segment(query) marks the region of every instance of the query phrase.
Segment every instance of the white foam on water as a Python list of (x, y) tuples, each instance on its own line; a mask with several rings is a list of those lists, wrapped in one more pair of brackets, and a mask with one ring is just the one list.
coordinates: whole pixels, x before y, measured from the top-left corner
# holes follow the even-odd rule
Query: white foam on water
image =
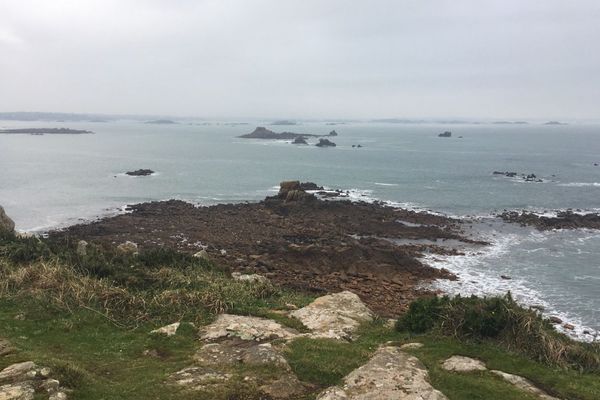
[[(441, 291), (451, 296), (459, 295), (464, 296), (484, 296), (503, 295), (510, 291), (511, 295), (516, 301), (525, 306), (541, 306), (545, 316), (556, 316), (575, 326), (575, 330), (569, 330), (557, 325), (556, 329), (577, 340), (588, 341), (594, 340), (594, 336), (590, 334), (584, 334), (584, 331), (595, 332), (592, 328), (585, 326), (579, 317), (563, 310), (556, 309), (551, 303), (546, 300), (544, 294), (532, 287), (531, 283), (521, 278), (514, 273), (518, 270), (505, 268), (501, 259), (524, 241), (537, 242), (541, 243), (546, 240), (545, 233), (530, 231), (526, 234), (498, 232), (491, 231), (487, 234), (478, 235), (478, 238), (487, 241), (492, 244), (481, 248), (463, 249), (463, 255), (448, 256), (432, 255), (425, 255), (422, 260), (427, 264), (437, 269), (445, 268), (457, 276), (458, 280), (454, 281), (446, 280), (439, 280), (428, 286), (428, 288)], [(543, 246), (533, 251), (549, 250)], [(503, 279), (502, 275), (509, 276), (511, 279)], [(562, 257), (562, 253), (557, 253), (556, 257)]]
[(558, 186), (567, 187), (600, 187), (600, 182), (571, 182), (569, 183), (564, 183), (558, 184)]
[(399, 184), (392, 183), (388, 183), (374, 182), (374, 185), (383, 186), (399, 186)]

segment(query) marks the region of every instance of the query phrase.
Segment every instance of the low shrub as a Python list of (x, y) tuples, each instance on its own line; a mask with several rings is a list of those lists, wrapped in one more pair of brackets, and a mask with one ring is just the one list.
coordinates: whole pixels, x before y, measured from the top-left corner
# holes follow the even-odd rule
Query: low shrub
[(418, 299), (410, 305), (408, 312), (399, 319), (396, 325), (397, 330), (418, 333), (430, 332), (461, 339), (484, 340), (494, 340), (508, 348), (528, 355), (537, 360), (551, 365), (578, 368), (585, 371), (600, 371), (600, 345), (577, 342), (556, 331), (551, 324), (536, 311), (524, 308), (517, 304), (508, 292), (506, 296), (479, 298), (474, 296), (465, 298), (459, 296), (452, 298), (447, 297)]

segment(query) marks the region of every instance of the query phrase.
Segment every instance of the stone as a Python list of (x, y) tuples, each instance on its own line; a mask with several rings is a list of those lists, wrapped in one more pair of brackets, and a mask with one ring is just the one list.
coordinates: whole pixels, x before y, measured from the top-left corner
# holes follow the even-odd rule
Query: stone
[(87, 254), (87, 249), (88, 243), (84, 240), (80, 240), (77, 245), (76, 254), (80, 256), (86, 256)]
[(139, 170), (130, 171), (126, 172), (126, 175), (133, 176), (146, 176), (154, 174), (154, 171), (150, 169), (137, 169)]
[(9, 217), (6, 214), (2, 206), (0, 206), (0, 232), (3, 231), (11, 233), (14, 232), (15, 226), (15, 224), (13, 220)]
[(14, 349), (8, 341), (4, 339), (0, 338), (0, 357), (10, 354), (14, 352)]
[(67, 396), (66, 393), (62, 392), (58, 392), (51, 394), (48, 399), (49, 400), (67, 400)]
[(407, 343), (400, 346), (400, 349), (405, 350), (421, 349), (424, 345), (421, 343), (417, 342), (413, 342), (411, 343)]
[(193, 257), (202, 259), (207, 260), (209, 260), (209, 256), (206, 250), (204, 248), (193, 255)]
[(127, 241), (117, 246), (117, 250), (119, 253), (133, 255), (137, 255), (138, 253), (138, 246), (135, 242)]
[(491, 370), (490, 372), (502, 378), (507, 382), (524, 391), (534, 395), (541, 399), (546, 400), (560, 400), (556, 398), (549, 395), (545, 392), (534, 385), (530, 381), (525, 378), (520, 376), (507, 373), (502, 371), (496, 370)]
[(286, 371), (290, 370), (289, 365), (283, 356), (269, 343), (265, 343), (259, 344), (255, 342), (249, 342), (238, 339), (234, 339), (216, 343), (209, 343), (202, 346), (196, 353), (193, 358), (197, 363), (206, 366), (221, 367), (221, 366), (245, 364), (252, 365), (276, 365)]
[(371, 359), (364, 365), (353, 371), (344, 378), (342, 385), (329, 388), (317, 396), (317, 400), (394, 400), (398, 399), (431, 400), (447, 400), (446, 396), (431, 386), (427, 370), (416, 357), (410, 355), (393, 346), (385, 346), (378, 349)]
[(35, 376), (36, 372), (35, 373), (36, 364), (31, 361), (28, 361), (19, 363), (12, 364), (0, 371), (0, 384), (4, 383), (8, 383), (15, 382), (24, 378), (28, 379), (32, 377), (31, 375)]
[(299, 334), (294, 330), (287, 328), (272, 320), (256, 317), (225, 314), (220, 314), (213, 323), (201, 329), (201, 340), (213, 340), (230, 337), (230, 338), (237, 337), (243, 340), (254, 341), (267, 341), (273, 339), (290, 339), (295, 338)]
[(327, 139), (321, 138), (317, 144), (314, 146), (321, 147), (336, 147), (336, 144), (333, 142)]
[(353, 340), (354, 333), (360, 325), (373, 319), (373, 313), (360, 299), (357, 295), (349, 291), (345, 291), (320, 297), (316, 299), (310, 304), (298, 310), (291, 312), (290, 315), (299, 320), (308, 328), (312, 331), (309, 337), (322, 338), (329, 338), (345, 340)]
[(550, 316), (549, 319), (550, 322), (554, 324), (561, 324), (563, 322), (561, 318), (554, 316)]
[(39, 386), (39, 388), (47, 392), (48, 393), (53, 393), (58, 391), (60, 386), (60, 382), (58, 380), (54, 379), (45, 379)]
[(448, 371), (461, 372), (483, 371), (487, 369), (485, 365), (482, 361), (467, 357), (455, 355), (449, 358), (442, 363), (442, 368)]
[(160, 334), (165, 335), (169, 337), (175, 335), (180, 325), (180, 322), (177, 322), (170, 324), (157, 329), (151, 331), (150, 333), (155, 334)]
[(298, 380), (298, 379), (294, 374), (288, 373), (289, 374), (284, 374), (279, 378), (268, 384), (261, 386), (260, 389), (264, 394), (268, 395), (270, 399), (297, 399), (307, 392), (307, 386)]
[(220, 385), (228, 381), (232, 376), (232, 374), (222, 372), (211, 368), (203, 367), (189, 367), (181, 370), (170, 375), (169, 379), (172, 383), (194, 390), (201, 390), (206, 389), (212, 385)]
[(33, 400), (35, 391), (31, 384), (26, 382), (20, 382), (22, 383), (9, 384), (0, 386), (0, 400)]
[(238, 272), (233, 272), (232, 274), (232, 278), (237, 281), (240, 281), (254, 283), (268, 283), (269, 279), (259, 274), (242, 274)]
[(575, 328), (575, 326), (571, 324), (567, 323), (566, 323), (562, 325), (563, 327), (564, 328), (568, 330), (574, 330)]

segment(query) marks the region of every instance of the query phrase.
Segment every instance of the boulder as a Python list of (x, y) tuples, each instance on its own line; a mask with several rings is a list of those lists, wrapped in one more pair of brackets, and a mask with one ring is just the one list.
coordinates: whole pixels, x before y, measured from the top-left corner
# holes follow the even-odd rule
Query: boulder
[(411, 342), (413, 343), (407, 343), (400, 346), (400, 349), (404, 350), (408, 350), (419, 349), (423, 347), (424, 346), (423, 343), (415, 342)]
[(0, 400), (33, 400), (34, 398), (35, 390), (32, 385), (28, 382), (22, 382), (18, 383), (5, 385), (0, 386)]
[(237, 281), (240, 281), (254, 283), (268, 283), (269, 279), (264, 276), (257, 274), (242, 274), (238, 272), (233, 272), (232, 274), (232, 278)]
[(84, 240), (80, 240), (77, 245), (76, 254), (80, 256), (86, 256), (87, 254), (87, 249), (88, 243)]
[(250, 365), (275, 365), (286, 371), (292, 370), (284, 357), (269, 343), (264, 343), (260, 344), (255, 342), (248, 342), (238, 339), (229, 339), (218, 343), (208, 343), (202, 346), (196, 353), (193, 358), (198, 364), (206, 366), (217, 367), (245, 364)]
[(170, 324), (157, 329), (151, 331), (152, 334), (158, 334), (165, 335), (169, 337), (175, 335), (180, 325), (180, 322), (176, 322), (171, 324)]
[(554, 316), (550, 316), (549, 319), (550, 322), (554, 324), (561, 324), (563, 322), (561, 318)]
[(9, 217), (6, 214), (2, 206), (0, 206), (0, 232), (6, 232), (13, 233), (15, 228), (15, 224), (13, 220)]
[(138, 253), (138, 246), (135, 242), (127, 241), (117, 246), (117, 252), (121, 253), (122, 254), (133, 255), (137, 255)]
[(417, 358), (402, 351), (398, 347), (386, 346), (378, 349), (372, 358), (364, 365), (353, 371), (345, 377), (341, 386), (335, 386), (327, 389), (318, 396), (316, 400), (365, 400), (394, 399), (447, 400), (446, 396), (431, 386), (426, 368), (421, 363)]
[(14, 352), (14, 349), (8, 341), (4, 339), (0, 338), (0, 357), (10, 354)]
[(193, 257), (202, 259), (207, 260), (211, 259), (210, 258), (206, 250), (202, 249), (193, 255)]
[(31, 361), (28, 361), (19, 363), (12, 364), (0, 371), (0, 384), (7, 383), (12, 383), (33, 378), (37, 375), (36, 368), (37, 367), (35, 363)]
[(236, 337), (248, 341), (265, 341), (273, 339), (291, 339), (299, 335), (297, 331), (287, 328), (272, 320), (257, 317), (222, 314), (217, 317), (217, 320), (201, 329), (201, 340), (214, 340), (224, 338), (232, 338)]
[(442, 368), (448, 371), (461, 372), (483, 371), (487, 369), (485, 365), (482, 361), (467, 357), (455, 355), (445, 360), (442, 364)]
[(196, 390), (205, 390), (210, 388), (210, 386), (217, 385), (221, 385), (229, 380), (234, 375), (227, 373), (208, 367), (187, 367), (169, 376), (169, 381), (179, 386), (183, 386), (187, 389)]
[(310, 304), (298, 310), (292, 312), (290, 315), (299, 320), (308, 328), (312, 331), (310, 337), (329, 338), (347, 340), (353, 340), (354, 333), (360, 325), (373, 319), (373, 313), (360, 299), (357, 295), (349, 291), (344, 291), (339, 293), (323, 296), (316, 299)]

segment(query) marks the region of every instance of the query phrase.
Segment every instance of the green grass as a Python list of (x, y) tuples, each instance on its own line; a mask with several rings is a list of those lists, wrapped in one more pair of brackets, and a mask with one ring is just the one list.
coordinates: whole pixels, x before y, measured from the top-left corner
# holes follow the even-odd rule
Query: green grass
[[(232, 280), (226, 272), (211, 263), (169, 250), (145, 252), (133, 258), (115, 254), (92, 247), (86, 257), (77, 256), (73, 250), (35, 239), (19, 239), (9, 236), (0, 236), (0, 336), (9, 340), (18, 351), (0, 359), (0, 368), (16, 362), (30, 360), (52, 368), (56, 378), (73, 391), (69, 398), (90, 400), (129, 399), (198, 399), (253, 400), (264, 398), (258, 388), (244, 382), (244, 376), (274, 377), (280, 372), (277, 368), (240, 366), (229, 367), (234, 376), (227, 387), (201, 393), (183, 391), (165, 382), (170, 374), (193, 364), (192, 357), (199, 346), (197, 328), (183, 323), (174, 337), (149, 334), (151, 330), (176, 321), (194, 322), (197, 327), (209, 323), (219, 311), (269, 318), (301, 332), (308, 331), (300, 322), (281, 313), (293, 304), (300, 308), (312, 300), (311, 296), (282, 289), (270, 284), (251, 284)], [(412, 307), (417, 311), (403, 322), (426, 332), (416, 336), (408, 330), (388, 328), (380, 319), (362, 326), (358, 333), (358, 339), (352, 343), (325, 339), (298, 338), (289, 344), (283, 353), (299, 379), (316, 388), (312, 398), (322, 388), (340, 383), (345, 375), (364, 364), (381, 344), (398, 345), (413, 341), (423, 342), (424, 348), (410, 351), (428, 367), (431, 383), (451, 400), (494, 399), (518, 400), (532, 398), (489, 372), (453, 373), (441, 369), (441, 362), (452, 355), (471, 356), (485, 361), (488, 367), (524, 376), (556, 397), (577, 400), (596, 400), (600, 398), (600, 373), (585, 372), (537, 359), (516, 345), (509, 349), (502, 334), (504, 314), (494, 314), (491, 321), (476, 300), (469, 300), (467, 306), (458, 310), (478, 328), (467, 335), (449, 335), (434, 327), (439, 323), (439, 304), (435, 304), (436, 314), (423, 302)], [(483, 305), (502, 306), (504, 302), (492, 300)], [(477, 332), (493, 333), (498, 337), (473, 335)], [(428, 319), (422, 321), (417, 313), (425, 313)], [(560, 342), (570, 346), (580, 346), (569, 342)]]

